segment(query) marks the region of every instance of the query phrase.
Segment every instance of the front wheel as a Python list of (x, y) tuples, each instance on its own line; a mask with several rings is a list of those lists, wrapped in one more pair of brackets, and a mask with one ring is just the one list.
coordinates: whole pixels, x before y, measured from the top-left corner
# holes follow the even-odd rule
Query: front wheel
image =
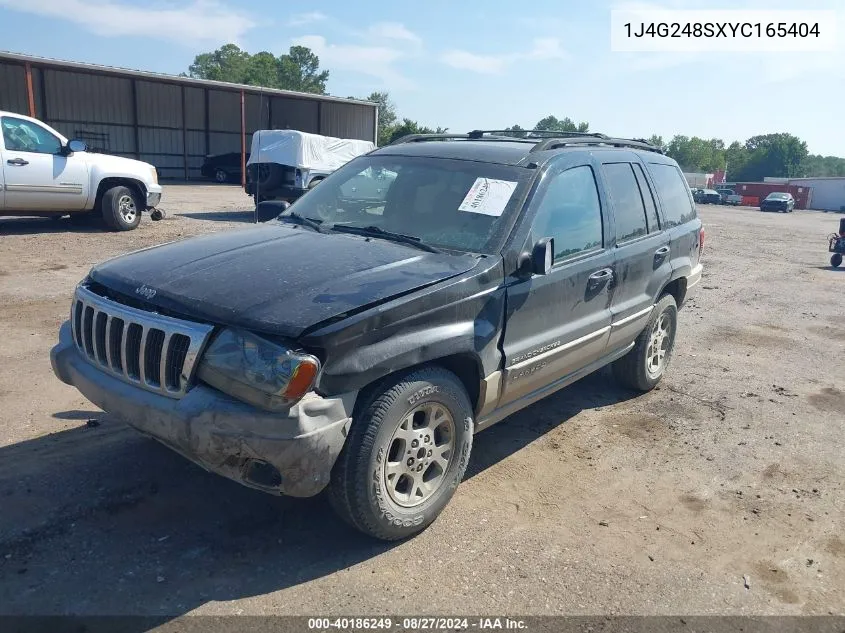
[(633, 349), (613, 364), (614, 375), (620, 383), (630, 388), (645, 392), (652, 390), (659, 382), (665, 373), (671, 359), (677, 327), (677, 305), (673, 295), (665, 294), (656, 304), (645, 328), (637, 338)]
[(214, 180), (218, 183), (224, 183), (228, 182), (229, 177), (227, 172), (221, 169), (217, 169), (214, 174)]
[(387, 541), (403, 539), (420, 532), (433, 522), (451, 499), (466, 470), (472, 445), (473, 427), (471, 404), (462, 383), (453, 373), (438, 367), (427, 367), (410, 372), (383, 385), (356, 413), (345, 445), (333, 469), (329, 492), (329, 498), (336, 512), (351, 525), (366, 534)]
[(102, 216), (106, 224), (111, 228), (118, 231), (126, 231), (134, 229), (140, 224), (142, 205), (136, 192), (126, 186), (116, 186), (109, 189), (104, 193), (101, 204)]
[(843, 258), (842, 254), (837, 253), (831, 256), (830, 263), (832, 267), (837, 268), (842, 264)]

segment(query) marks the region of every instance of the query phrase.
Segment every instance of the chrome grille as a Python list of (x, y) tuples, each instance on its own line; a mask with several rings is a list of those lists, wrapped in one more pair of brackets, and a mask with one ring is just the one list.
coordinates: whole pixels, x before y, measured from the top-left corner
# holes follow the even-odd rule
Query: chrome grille
[(183, 320), (133, 308), (102, 297), (81, 286), (77, 289), (71, 313), (71, 322), (74, 342), (77, 348), (91, 363), (129, 383), (160, 394), (176, 398), (183, 396), (191, 384), (197, 359), (212, 331), (212, 326)]

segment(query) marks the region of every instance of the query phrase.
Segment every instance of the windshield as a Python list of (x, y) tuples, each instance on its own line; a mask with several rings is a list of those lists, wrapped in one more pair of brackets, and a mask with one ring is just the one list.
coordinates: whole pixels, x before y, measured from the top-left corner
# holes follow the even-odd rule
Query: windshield
[(375, 227), (380, 230), (416, 237), (424, 244), (443, 249), (477, 253), (492, 253), (499, 249), (515, 218), (524, 190), (534, 172), (521, 167), (457, 160), (399, 156), (364, 156), (353, 160), (338, 170), (292, 205), (291, 212), (322, 221), (322, 227), (331, 230), (332, 226)]
[(784, 200), (788, 199), (789, 195), (790, 194), (780, 193), (771, 193), (773, 194), (769, 194), (768, 199), (777, 200)]

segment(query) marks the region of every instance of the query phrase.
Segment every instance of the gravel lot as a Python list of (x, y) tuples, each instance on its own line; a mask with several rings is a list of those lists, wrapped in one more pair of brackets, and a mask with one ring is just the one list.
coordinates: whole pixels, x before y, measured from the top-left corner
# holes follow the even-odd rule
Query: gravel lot
[(370, 541), (339, 524), (323, 499), (300, 500), (271, 498), (208, 473), (101, 412), (52, 375), (48, 354), (69, 308), (73, 287), (92, 264), (126, 251), (209, 231), (236, 230), (251, 221), (250, 202), (237, 187), (169, 186), (163, 195), (168, 218), (122, 235), (43, 219), (0, 219), (0, 613), (77, 614), (605, 614), (845, 614), (845, 393), (841, 390), (845, 343), (845, 269), (829, 269), (826, 235), (835, 230), (839, 216), (816, 213), (762, 214), (750, 208), (700, 207), (706, 230), (705, 279), (682, 314), (674, 362), (660, 389), (641, 397), (619, 389), (604, 375), (593, 375), (476, 436), (469, 474), (444, 514), (428, 531), (406, 543), (389, 545)]

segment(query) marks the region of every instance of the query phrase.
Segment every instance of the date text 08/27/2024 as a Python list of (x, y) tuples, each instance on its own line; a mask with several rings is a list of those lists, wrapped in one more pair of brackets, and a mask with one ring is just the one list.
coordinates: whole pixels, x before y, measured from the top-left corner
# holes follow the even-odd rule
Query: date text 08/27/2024
[(398, 618), (376, 617), (336, 617), (334, 618), (308, 618), (308, 630), (315, 631), (332, 631), (336, 630), (347, 631), (379, 630), (384, 631), (398, 630), (403, 631), (435, 631), (442, 630), (457, 631), (474, 629), (481, 630), (527, 630), (525, 620), (518, 619), (493, 617), (468, 618), (464, 617), (453, 618), (445, 617), (410, 617)]

